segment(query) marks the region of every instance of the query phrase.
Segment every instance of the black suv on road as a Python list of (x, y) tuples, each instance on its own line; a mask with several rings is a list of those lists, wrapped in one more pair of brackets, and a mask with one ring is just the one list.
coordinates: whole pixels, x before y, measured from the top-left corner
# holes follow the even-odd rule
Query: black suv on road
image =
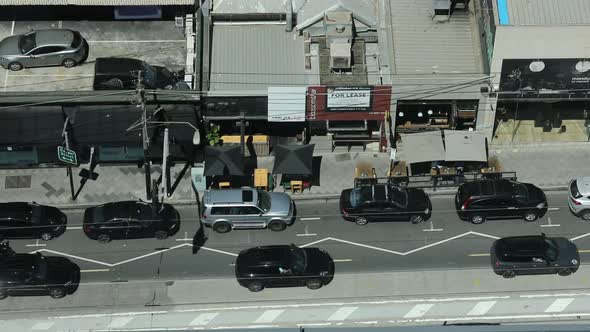
[(261, 291), (266, 287), (276, 287), (305, 286), (313, 290), (318, 289), (332, 281), (335, 270), (334, 262), (328, 253), (318, 248), (300, 248), (294, 245), (274, 245), (247, 249), (239, 253), (235, 266), (235, 272), (238, 283), (253, 292)]
[(43, 256), (39, 253), (31, 254), (22, 254), (6, 253), (0, 255), (0, 299), (4, 299), (9, 296), (25, 296), (48, 295), (54, 298), (61, 298), (76, 291), (80, 280), (80, 268), (75, 264), (66, 258), (60, 257)]
[(154, 204), (141, 201), (123, 201), (107, 203), (96, 207), (87, 208), (84, 215), (83, 230), (88, 237), (101, 243), (106, 243), (114, 239), (145, 238), (154, 237), (160, 240), (166, 239), (167, 237), (175, 234), (180, 229), (180, 219), (178, 211), (172, 206), (168, 204)]
[(30, 203), (26, 202), (11, 202), (9, 203), (0, 203), (0, 241), (5, 238), (9, 239), (24, 238), (40, 238), (47, 241), (59, 236), (66, 231), (67, 218), (65, 214), (55, 207), (40, 205), (34, 202)]
[(369, 222), (388, 221), (410, 221), (416, 224), (428, 219), (431, 215), (432, 211), (432, 204), (427, 194), (422, 189), (408, 188), (404, 188), (387, 184), (378, 184), (370, 186), (361, 186), (356, 188), (343, 190), (340, 197), (340, 210), (342, 215), (345, 220), (353, 221), (360, 225), (364, 225)]
[(468, 182), (459, 186), (455, 199), (455, 204), (458, 215), (463, 220), (470, 221), (474, 224), (479, 224), (483, 223), (488, 219), (498, 219), (521, 218), (528, 222), (534, 221), (538, 218), (544, 216), (548, 208), (546, 196), (540, 188), (528, 183), (521, 183), (516, 181), (505, 179), (487, 179)]
[(535, 236), (523, 236), (502, 238), (494, 242), (491, 248), (491, 262), (493, 270), (496, 274), (501, 275), (505, 278), (511, 278), (517, 275), (536, 274), (558, 274), (562, 276), (566, 276), (577, 271), (579, 267), (580, 261), (579, 254), (576, 245), (568, 239), (559, 237), (551, 238), (543, 234)]

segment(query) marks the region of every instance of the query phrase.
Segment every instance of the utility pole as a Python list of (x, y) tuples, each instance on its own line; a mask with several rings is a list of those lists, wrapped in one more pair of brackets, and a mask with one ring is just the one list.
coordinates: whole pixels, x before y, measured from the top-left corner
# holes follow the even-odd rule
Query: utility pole
[(240, 144), (242, 157), (246, 156), (245, 155), (245, 114), (244, 112), (240, 112)]
[[(62, 136), (64, 137), (65, 143), (65, 147), (68, 151), (69, 149), (69, 140), (68, 131), (69, 121), (69, 117), (66, 117), (64, 124), (64, 126), (62, 132)], [(67, 173), (69, 177), (70, 186), (71, 192), (71, 198), (74, 202), (76, 198), (74, 191), (74, 186), (73, 179), (72, 168), (70, 164), (68, 164), (67, 167)]]
[(147, 200), (150, 200), (152, 195), (151, 188), (151, 177), (149, 155), (149, 139), (147, 125), (147, 112), (145, 100), (145, 92), (144, 88), (142, 74), (141, 69), (137, 74), (136, 90), (138, 107), (140, 107), (142, 112), (142, 130), (143, 152), (143, 160), (145, 176), (146, 190), (146, 194)]
[(169, 139), (168, 128), (164, 128), (164, 135), (163, 154), (162, 159), (163, 157), (162, 170), (162, 182), (160, 192), (160, 201), (162, 204), (167, 197), (168, 193), (168, 186), (167, 177), (168, 173), (167, 170), (168, 166), (169, 144)]

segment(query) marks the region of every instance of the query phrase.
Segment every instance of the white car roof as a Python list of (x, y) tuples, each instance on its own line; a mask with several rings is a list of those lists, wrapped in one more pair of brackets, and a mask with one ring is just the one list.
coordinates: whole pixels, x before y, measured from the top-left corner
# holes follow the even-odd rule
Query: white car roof
[(577, 187), (580, 194), (586, 197), (590, 196), (590, 176), (588, 177), (577, 177), (576, 180)]

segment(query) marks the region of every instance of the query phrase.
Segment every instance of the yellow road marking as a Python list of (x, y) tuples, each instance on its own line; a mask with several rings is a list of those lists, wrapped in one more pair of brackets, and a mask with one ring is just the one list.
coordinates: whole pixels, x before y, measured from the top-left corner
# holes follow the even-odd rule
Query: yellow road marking
[(85, 270), (80, 270), (81, 273), (98, 272), (108, 272), (111, 270), (109, 269), (87, 269)]
[(468, 256), (473, 257), (477, 257), (490, 256), (490, 254), (488, 253), (477, 253), (473, 254), (468, 254)]
[(579, 253), (590, 253), (590, 249), (581, 249), (583, 250), (578, 250)]
[(351, 259), (335, 259), (332, 261), (337, 262), (350, 262), (353, 260)]

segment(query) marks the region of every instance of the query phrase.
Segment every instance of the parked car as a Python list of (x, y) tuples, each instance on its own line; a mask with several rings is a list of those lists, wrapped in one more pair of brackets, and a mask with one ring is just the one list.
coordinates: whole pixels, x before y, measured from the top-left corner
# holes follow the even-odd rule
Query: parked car
[(102, 243), (107, 243), (114, 239), (148, 238), (153, 237), (161, 240), (175, 234), (180, 229), (180, 217), (178, 211), (172, 206), (168, 204), (154, 204), (141, 201), (121, 201), (119, 202), (113, 202), (94, 207), (87, 208), (84, 215), (83, 228), (85, 234), (91, 239), (96, 240)]
[(577, 216), (585, 220), (590, 220), (590, 177), (579, 177), (570, 181), (569, 186), (569, 194), (568, 205), (572, 213)]
[(12, 202), (8, 203), (0, 203), (0, 240), (7, 238), (11, 239), (22, 238), (39, 238), (48, 241), (59, 236), (65, 232), (67, 223), (67, 218), (65, 214), (57, 208), (38, 204), (34, 202), (30, 203), (26, 202)]
[(9, 69), (15, 71), (30, 67), (59, 66), (63, 66), (69, 68), (73, 67), (83, 62), (87, 59), (89, 48), (87, 41), (83, 38), (79, 32), (66, 29), (46, 29), (44, 30), (35, 30), (19, 35), (9, 36), (0, 41), (0, 65), (5, 69)]
[(517, 275), (536, 274), (558, 274), (562, 276), (566, 276), (577, 271), (580, 264), (580, 260), (578, 250), (575, 244), (566, 238), (558, 237), (546, 237), (545, 234), (533, 236), (522, 236), (502, 238), (494, 242), (491, 248), (491, 262), (493, 270), (496, 274), (501, 275), (505, 278), (511, 278)]
[(201, 220), (204, 225), (212, 228), (219, 233), (224, 233), (228, 232), (232, 229), (259, 228), (268, 228), (274, 231), (283, 231), (289, 225), (293, 224), (295, 217), (295, 206), (289, 195), (285, 193), (280, 193), (268, 192), (252, 188), (243, 188), (239, 189), (213, 189), (205, 191), (201, 205)]
[(148, 89), (171, 89), (188, 90), (189, 86), (184, 81), (184, 70), (176, 72), (168, 70), (167, 68), (159, 66), (153, 66), (142, 60), (130, 58), (104, 57), (96, 58), (94, 81), (93, 86), (95, 90), (106, 90), (135, 89), (137, 78), (135, 72), (141, 71), (144, 86)]
[(253, 292), (261, 291), (266, 287), (276, 287), (305, 286), (313, 290), (318, 289), (330, 283), (333, 278), (335, 270), (334, 263), (329, 254), (320, 248), (300, 248), (294, 245), (274, 245), (253, 248), (242, 251), (238, 255), (235, 266), (235, 272), (238, 283)]
[(68, 259), (63, 257), (44, 256), (39, 252), (32, 254), (6, 254), (0, 255), (0, 299), (4, 299), (9, 296), (29, 296), (48, 295), (54, 298), (61, 298), (76, 291), (80, 281), (80, 268)]
[(542, 190), (532, 184), (519, 182), (506, 179), (486, 179), (467, 182), (459, 186), (455, 199), (455, 204), (458, 215), (463, 220), (470, 221), (474, 224), (479, 224), (483, 223), (488, 219), (499, 219), (522, 218), (528, 222), (534, 221), (538, 218), (544, 216), (547, 211), (548, 207), (546, 196)]
[(419, 223), (430, 218), (432, 211), (432, 205), (429, 197), (423, 190), (414, 188), (404, 188), (388, 184), (378, 184), (369, 186), (361, 186), (356, 188), (343, 190), (340, 197), (340, 210), (342, 215), (345, 220), (352, 221), (359, 225), (364, 225), (369, 222), (390, 221), (410, 221), (415, 224)]

